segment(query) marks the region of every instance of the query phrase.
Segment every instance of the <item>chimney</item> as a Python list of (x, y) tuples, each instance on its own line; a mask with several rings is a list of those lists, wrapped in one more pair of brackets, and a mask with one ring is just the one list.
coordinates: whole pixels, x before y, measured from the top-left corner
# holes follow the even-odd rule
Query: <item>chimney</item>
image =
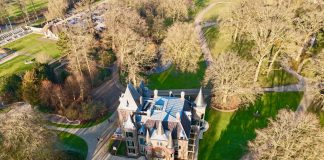
[(162, 122), (161, 120), (160, 122), (157, 129), (157, 133), (158, 135), (162, 135), (163, 133), (162, 129), (163, 130)]
[(185, 92), (183, 90), (181, 93), (181, 99), (185, 99)]
[(140, 97), (139, 101), (140, 99), (140, 104), (143, 105), (143, 97), (141, 95)]
[(157, 98), (158, 96), (158, 90), (155, 89), (154, 92), (154, 98)]
[(176, 119), (179, 121), (181, 121), (180, 116), (180, 112), (177, 112), (176, 115)]
[(150, 107), (147, 111), (147, 116), (150, 117), (151, 116), (151, 112)]

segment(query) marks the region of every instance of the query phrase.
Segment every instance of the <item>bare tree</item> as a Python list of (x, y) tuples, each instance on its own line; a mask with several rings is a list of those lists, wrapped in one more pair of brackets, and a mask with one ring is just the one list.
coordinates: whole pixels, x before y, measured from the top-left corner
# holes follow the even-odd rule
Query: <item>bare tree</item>
[(34, 0), (30, 0), (30, 2), (31, 2), (34, 14), (34, 15), (37, 21), (39, 19), (37, 13), (35, 6)]
[(0, 159), (20, 159), (24, 160), (31, 159), (58, 159), (63, 158), (60, 152), (54, 151), (55, 139), (55, 134), (45, 128), (44, 125), (45, 124), (42, 120), (42, 115), (36, 111), (34, 111), (30, 105), (25, 104), (24, 106), (17, 105), (13, 105), (8, 113), (0, 114), (0, 153)]
[(82, 74), (87, 73), (91, 81), (91, 85), (93, 83), (93, 79), (97, 71), (96, 68), (96, 64), (94, 60), (90, 57), (90, 50), (93, 48), (94, 38), (92, 34), (87, 31), (88, 27), (86, 26), (75, 25), (73, 26), (69, 26), (66, 30), (67, 35), (69, 40), (69, 44), (71, 47), (71, 52), (68, 56), (69, 64), (70, 71), (75, 73), (73, 74), (79, 74), (81, 78), (85, 75)]
[[(51, 81), (47, 80), (43, 80), (41, 83), (39, 95), (40, 100), (42, 104), (48, 106), (52, 106), (53, 102), (52, 101), (52, 97), (51, 99), (53, 92), (53, 83)], [(54, 107), (53, 109), (55, 109)]]
[(319, 30), (324, 28), (324, 4), (319, 2), (319, 3), (308, 1), (302, 1), (298, 3), (295, 11), (296, 13), (295, 17), (292, 17), (293, 23), (295, 27), (297, 34), (294, 35), (297, 36), (295, 43), (300, 44), (299, 49), (294, 59), (299, 63), (302, 57), (301, 56), (311, 47), (311, 43), (310, 42), (319, 31)]
[(313, 102), (316, 106), (317, 107), (324, 109), (324, 67), (323, 69), (324, 63), (324, 50), (321, 51), (321, 52), (311, 58), (309, 63), (306, 66), (305, 64), (304, 71), (308, 74), (305, 74), (308, 84), (306, 89), (313, 98), (314, 96)]
[(137, 41), (135, 45), (132, 49), (131, 53), (129, 53), (126, 57), (125, 61), (126, 67), (126, 71), (128, 74), (128, 80), (133, 82), (133, 84), (138, 85), (139, 83), (143, 78), (140, 73), (144, 72), (147, 68), (152, 68), (154, 65), (154, 60), (156, 57), (156, 48), (155, 44), (148, 41), (145, 41), (143, 38), (138, 41)]
[(16, 0), (15, 2), (22, 14), (23, 16), (24, 14), (24, 19), (26, 26), (28, 22), (29, 23), (30, 23), (29, 14), (26, 1), (24, 0)]
[(159, 0), (158, 3), (157, 11), (161, 16), (163, 19), (170, 18), (174, 21), (179, 20), (184, 20), (188, 18), (188, 14), (189, 6), (188, 1), (184, 0)]
[(297, 115), (294, 112), (285, 110), (280, 110), (275, 120), (270, 119), (270, 123), (267, 128), (261, 129), (256, 131), (257, 135), (256, 139), (248, 143), (250, 152), (248, 156), (245, 157), (245, 159), (317, 159), (320, 157), (324, 157), (324, 131), (321, 127), (318, 118), (314, 115), (310, 113), (300, 113), (303, 115)]
[(49, 0), (48, 3), (48, 11), (45, 15), (45, 16), (48, 21), (51, 20), (56, 19), (54, 18), (59, 18), (63, 19), (65, 14), (68, 7), (68, 1), (66, 0)]
[(182, 71), (195, 72), (198, 68), (198, 63), (202, 55), (201, 52), (198, 40), (198, 36), (196, 31), (195, 30), (193, 25), (188, 23), (175, 23), (172, 27), (168, 29), (167, 37), (165, 38), (161, 47), (162, 47), (162, 62), (165, 64), (172, 62), (178, 69)]
[(217, 57), (216, 61), (207, 69), (205, 76), (205, 83), (211, 82), (212, 86), (213, 86), (212, 91), (214, 95), (212, 102), (217, 108), (228, 110), (235, 109), (245, 104), (253, 103), (259, 93), (256, 88), (258, 87), (253, 82), (253, 78), (254, 72), (256, 68), (253, 62), (245, 60), (233, 53), (223, 53)]
[[(7, 20), (9, 17), (9, 15), (7, 9), (7, 2), (4, 0), (0, 0), (0, 24), (7, 25)], [(0, 31), (2, 32), (1, 29), (0, 27)]]
[(105, 37), (111, 41), (111, 45), (113, 50), (116, 50), (117, 41), (118, 37), (123, 36), (127, 36), (127, 34), (123, 35), (123, 31), (127, 28), (131, 29), (134, 32), (139, 34), (140, 35), (145, 35), (147, 32), (147, 28), (145, 20), (140, 17), (137, 11), (124, 5), (119, 2), (114, 2), (116, 3), (111, 4), (111, 6), (108, 10), (105, 15), (105, 23), (107, 27), (107, 29), (105, 33)]
[(263, 1), (243, 1), (238, 9), (238, 13), (233, 15), (232, 20), (229, 24), (233, 24), (235, 32), (234, 36), (235, 40), (238, 34), (245, 35), (249, 40), (253, 41), (255, 45), (252, 51), (252, 57), (257, 61), (258, 65), (255, 71), (254, 81), (255, 83), (258, 79), (262, 66), (265, 62), (269, 61), (268, 69), (267, 73), (269, 74), (272, 68), (274, 63), (277, 59), (284, 48), (289, 34), (289, 28), (287, 22), (290, 19), (287, 19), (290, 12), (287, 11), (287, 5), (284, 4), (284, 2), (277, 0), (273, 1), (269, 0)]

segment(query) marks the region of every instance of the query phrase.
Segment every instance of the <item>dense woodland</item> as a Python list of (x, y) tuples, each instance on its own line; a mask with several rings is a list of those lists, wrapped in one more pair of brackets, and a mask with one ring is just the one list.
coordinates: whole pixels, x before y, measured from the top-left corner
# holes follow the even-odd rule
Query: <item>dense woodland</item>
[[(120, 74), (124, 82), (131, 82), (137, 86), (141, 80), (145, 80), (145, 74), (158, 65), (163, 65), (173, 62), (179, 71), (194, 72), (197, 70), (201, 55), (197, 34), (195, 34), (194, 27), (190, 22), (191, 18), (189, 12), (194, 9), (195, 5), (190, 1), (185, 0), (153, 1), (113, 1), (104, 15), (105, 17), (106, 30), (102, 33), (95, 30), (92, 19), (93, 5), (93, 1), (89, 0), (85, 0), (75, 4), (75, 9), (83, 8), (86, 14), (85, 19), (85, 23), (73, 25), (65, 25), (63, 30), (60, 34), (60, 38), (57, 44), (63, 55), (67, 55), (68, 64), (64, 75), (59, 77), (53, 73), (51, 67), (45, 64), (39, 64), (32, 70), (27, 72), (22, 76), (14, 75), (3, 78), (1, 91), (2, 99), (8, 103), (13, 101), (24, 100), (31, 104), (44, 107), (51, 111), (68, 117), (72, 119), (90, 119), (94, 116), (106, 112), (107, 109), (100, 104), (91, 101), (90, 91), (97, 85), (102, 73), (103, 67), (110, 67), (116, 59), (120, 70)], [(48, 21), (58, 18), (63, 18), (69, 7), (68, 1), (63, 0), (57, 1), (51, 0), (47, 3), (51, 6), (45, 14)], [(185, 59), (182, 57), (192, 57)]]

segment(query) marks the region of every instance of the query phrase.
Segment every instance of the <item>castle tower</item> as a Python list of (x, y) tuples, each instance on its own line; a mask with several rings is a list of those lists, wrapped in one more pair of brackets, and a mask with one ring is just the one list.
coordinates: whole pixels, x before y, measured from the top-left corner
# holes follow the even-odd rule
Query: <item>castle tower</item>
[(200, 90), (197, 96), (197, 97), (194, 102), (196, 106), (195, 106), (194, 110), (195, 109), (197, 116), (199, 116), (200, 119), (204, 120), (206, 107), (207, 105), (204, 100), (204, 97), (202, 92), (202, 88), (200, 88)]
[(129, 115), (127, 119), (124, 123), (123, 125), (124, 127), (124, 132), (128, 156), (136, 156), (138, 155), (138, 151), (137, 130), (135, 124), (133, 122), (131, 115)]

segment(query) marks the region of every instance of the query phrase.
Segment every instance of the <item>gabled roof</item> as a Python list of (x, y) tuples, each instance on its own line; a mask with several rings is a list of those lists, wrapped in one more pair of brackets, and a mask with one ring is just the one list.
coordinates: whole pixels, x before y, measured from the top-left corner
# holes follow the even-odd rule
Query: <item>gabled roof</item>
[(124, 109), (137, 110), (140, 105), (140, 95), (131, 83), (130, 82), (127, 86), (125, 93), (121, 95), (120, 100), (120, 102), (119, 107)]
[(158, 123), (156, 123), (157, 127), (156, 125), (156, 129), (154, 129), (152, 134), (151, 139), (155, 140), (168, 141), (168, 138), (166, 134), (167, 132), (164, 131), (164, 126), (163, 128), (162, 123), (161, 121)]
[(134, 123), (133, 123), (130, 115), (129, 115), (126, 121), (125, 123), (124, 121), (124, 128), (129, 129), (135, 129), (135, 127)]

